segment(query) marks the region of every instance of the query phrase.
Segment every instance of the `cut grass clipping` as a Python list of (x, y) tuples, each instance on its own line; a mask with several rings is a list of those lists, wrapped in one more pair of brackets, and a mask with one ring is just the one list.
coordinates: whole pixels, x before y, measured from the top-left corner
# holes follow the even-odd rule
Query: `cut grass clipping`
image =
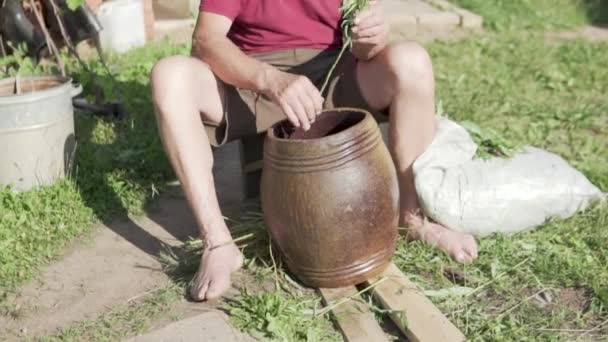
[(463, 121), (459, 124), (464, 127), (469, 133), (478, 147), (476, 157), (482, 159), (487, 159), (495, 157), (511, 158), (517, 151), (518, 147), (513, 143), (504, 138), (501, 134), (492, 129), (482, 129), (476, 124), (470, 121)]
[[(235, 241), (245, 256), (245, 269), (251, 273), (257, 282), (252, 288), (261, 287), (272, 288), (272, 290), (259, 292), (249, 289), (246, 284), (240, 290), (240, 295), (233, 299), (228, 299), (221, 307), (229, 313), (234, 324), (239, 328), (264, 341), (340, 341), (340, 335), (332, 329), (331, 323), (325, 314), (315, 315), (320, 309), (320, 299), (316, 297), (313, 291), (305, 289), (293, 280), (284, 270), (278, 257), (273, 249), (261, 214), (257, 212), (249, 212), (239, 221), (229, 220), (230, 229)], [(191, 280), (198, 268), (204, 245), (199, 239), (186, 242), (181, 248), (164, 250), (160, 258), (166, 272), (179, 282), (189, 288)]]
[(279, 291), (250, 294), (247, 290), (243, 290), (240, 296), (233, 300), (228, 300), (224, 307), (229, 314), (236, 327), (247, 332), (257, 339), (265, 341), (342, 341), (341, 336), (332, 329), (331, 322), (325, 319), (318, 319), (315, 312), (320, 304), (320, 299), (310, 296), (296, 296)]

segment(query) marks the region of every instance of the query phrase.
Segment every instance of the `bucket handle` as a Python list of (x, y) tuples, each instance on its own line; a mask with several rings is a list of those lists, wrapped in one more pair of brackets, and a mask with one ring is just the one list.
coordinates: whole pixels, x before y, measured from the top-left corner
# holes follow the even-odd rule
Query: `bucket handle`
[(82, 84), (78, 83), (72, 83), (72, 87), (71, 94), (72, 97), (75, 97), (81, 94), (83, 90), (83, 88)]

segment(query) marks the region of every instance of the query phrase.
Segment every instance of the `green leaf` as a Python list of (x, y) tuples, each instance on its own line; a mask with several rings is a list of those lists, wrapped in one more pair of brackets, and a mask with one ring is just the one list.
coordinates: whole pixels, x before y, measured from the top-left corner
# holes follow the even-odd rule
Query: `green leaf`
[(402, 328), (407, 329), (408, 325), (407, 315), (405, 311), (401, 311), (396, 313), (402, 326)]
[(84, 0), (66, 0), (66, 3), (69, 9), (73, 11), (84, 4)]
[(604, 306), (608, 307), (608, 287), (606, 287), (599, 289), (597, 292), (597, 296), (600, 301)]

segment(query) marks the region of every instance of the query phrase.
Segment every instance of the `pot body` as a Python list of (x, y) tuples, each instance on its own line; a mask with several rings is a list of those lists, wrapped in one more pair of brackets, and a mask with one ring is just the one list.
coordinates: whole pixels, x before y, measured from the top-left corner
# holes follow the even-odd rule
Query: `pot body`
[(340, 109), (323, 113), (308, 133), (304, 133), (300, 139), (280, 138), (279, 124), (270, 130), (266, 138), (264, 150), (264, 165), (261, 187), (261, 198), (264, 217), (273, 239), (277, 244), (288, 267), (303, 283), (313, 287), (333, 288), (358, 284), (381, 273), (390, 261), (394, 253), (397, 236), (399, 197), (396, 171), (389, 152), (382, 139), (378, 125), (369, 113), (353, 109)]
[(11, 185), (15, 190), (24, 191), (40, 185), (50, 185), (64, 176), (72, 163), (75, 151), (74, 120), (72, 98), (82, 90), (73, 87), (70, 79), (52, 76), (35, 77), (20, 78), (19, 83), (21, 94), (14, 94), (15, 78), (0, 80), (0, 185)]

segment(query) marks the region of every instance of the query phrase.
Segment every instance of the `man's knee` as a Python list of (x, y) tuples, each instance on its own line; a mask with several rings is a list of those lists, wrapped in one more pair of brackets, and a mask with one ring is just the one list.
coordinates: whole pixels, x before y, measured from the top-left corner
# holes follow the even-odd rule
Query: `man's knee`
[(155, 64), (151, 72), (151, 77), (152, 85), (156, 87), (166, 84), (177, 83), (181, 77), (183, 80), (183, 75), (187, 74), (189, 66), (191, 63), (189, 58), (184, 56), (170, 56), (162, 59)]
[(391, 72), (400, 86), (422, 86), (426, 84), (433, 84), (434, 80), (432, 62), (430, 56), (424, 47), (416, 43), (409, 42), (396, 44), (388, 47), (385, 52), (386, 61)]
[[(200, 78), (212, 78), (213, 75), (207, 65), (190, 57), (182, 56), (171, 56), (158, 61), (154, 66), (150, 75), (154, 100), (157, 105), (162, 106), (167, 105), (167, 101), (175, 101), (179, 99), (185, 100), (194, 89), (200, 88)], [(192, 101), (196, 100), (193, 96)]]

